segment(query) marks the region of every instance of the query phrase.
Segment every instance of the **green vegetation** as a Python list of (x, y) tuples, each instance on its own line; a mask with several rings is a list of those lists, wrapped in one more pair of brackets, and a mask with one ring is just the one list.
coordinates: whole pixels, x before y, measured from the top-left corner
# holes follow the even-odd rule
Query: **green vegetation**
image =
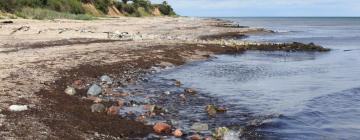
[(62, 18), (79, 19), (93, 19), (91, 16), (86, 14), (87, 12), (83, 5), (86, 4), (90, 4), (94, 6), (93, 10), (98, 11), (104, 15), (108, 14), (110, 6), (115, 6), (123, 15), (130, 16), (135, 16), (139, 17), (148, 16), (157, 16), (161, 15), (166, 16), (176, 16), (176, 14), (170, 5), (169, 6), (165, 0), (162, 4), (153, 4), (148, 0), (90, 0), (0, 0), (0, 10), (7, 13), (11, 13), (23, 18), (46, 19)]

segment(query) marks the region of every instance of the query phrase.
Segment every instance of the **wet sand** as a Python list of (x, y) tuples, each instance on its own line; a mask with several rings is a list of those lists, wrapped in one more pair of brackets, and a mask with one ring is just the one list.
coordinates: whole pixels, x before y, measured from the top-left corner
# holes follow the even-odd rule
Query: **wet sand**
[[(254, 47), (244, 46), (235, 47), (214, 41), (205, 41), (204, 36), (210, 36), (212, 40), (217, 38), (228, 39), (229, 35), (238, 34), (249, 35), (260, 32), (269, 33), (269, 31), (249, 28), (226, 27), (218, 26), (227, 22), (211, 19), (177, 18), (160, 17), (156, 18), (129, 18), (104, 19), (91, 21), (58, 20), (50, 21), (45, 21), (17, 19), (11, 24), (0, 24), (0, 64), (1, 92), (0, 107), (1, 111), (0, 120), (0, 137), (7, 139), (119, 139), (129, 137), (143, 137), (153, 132), (152, 126), (147, 126), (141, 123), (114, 116), (109, 116), (104, 113), (91, 113), (90, 107), (93, 102), (82, 98), (87, 89), (79, 90), (78, 96), (68, 96), (64, 94), (64, 89), (76, 80), (80, 80), (84, 83), (91, 83), (104, 74), (119, 78), (136, 79), (155, 65), (164, 65), (168, 63), (180, 65), (190, 61), (204, 60), (217, 53), (240, 53), (247, 49), (254, 49)], [(132, 39), (128, 40), (109, 38), (109, 33), (117, 33), (126, 32), (131, 35)], [(31, 109), (21, 112), (11, 112), (7, 110), (10, 105), (28, 105)], [(288, 46), (281, 47), (277, 50), (288, 49)]]

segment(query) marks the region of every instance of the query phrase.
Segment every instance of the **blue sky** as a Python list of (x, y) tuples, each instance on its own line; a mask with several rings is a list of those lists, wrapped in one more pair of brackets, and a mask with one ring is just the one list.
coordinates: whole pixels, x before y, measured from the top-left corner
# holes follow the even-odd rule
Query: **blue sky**
[[(183, 16), (199, 16), (222, 17), (232, 17), (236, 16), (243, 17), (255, 17), (259, 16), (263, 17), (286, 16), (284, 17), (299, 16), (360, 16), (360, 0), (167, 0), (173, 7), (177, 13)], [(154, 3), (160, 3), (164, 0), (150, 0)]]

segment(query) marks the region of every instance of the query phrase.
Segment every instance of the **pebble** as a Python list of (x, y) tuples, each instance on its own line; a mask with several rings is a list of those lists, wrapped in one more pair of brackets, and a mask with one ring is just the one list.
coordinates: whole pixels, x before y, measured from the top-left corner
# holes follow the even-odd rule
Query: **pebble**
[(100, 77), (101, 82), (105, 82), (103, 83), (110, 85), (113, 83), (112, 79), (108, 76), (106, 75), (104, 75)]
[(229, 132), (229, 129), (226, 127), (218, 127), (220, 128), (216, 128), (214, 133), (213, 136), (217, 138), (221, 138), (219, 139), (224, 138), (224, 135)]
[(181, 82), (177, 80), (176, 79), (175, 84), (176, 86), (180, 87), (181, 86)]
[(20, 111), (24, 111), (28, 110), (28, 106), (26, 105), (11, 105), (9, 108), (10, 111), (19, 112)]
[(183, 135), (183, 131), (182, 133), (181, 129), (176, 129), (173, 133), (174, 136), (177, 137), (181, 137)]
[(98, 104), (94, 104), (91, 106), (91, 110), (92, 112), (96, 112), (100, 113), (105, 111), (106, 109), (106, 107), (102, 104), (96, 103)]
[(171, 126), (165, 123), (159, 122), (155, 124), (153, 128), (156, 133), (166, 133), (170, 131), (171, 131)]
[(199, 131), (207, 131), (209, 129), (208, 124), (202, 123), (194, 123), (191, 127), (190, 129), (192, 130)]
[(76, 92), (75, 88), (71, 87), (68, 86), (65, 90), (64, 92), (69, 95), (72, 96), (76, 94)]
[(96, 84), (93, 84), (89, 89), (87, 93), (87, 94), (92, 96), (96, 96), (100, 95), (102, 91), (101, 87)]
[(191, 136), (191, 140), (201, 140), (202, 138), (199, 134), (195, 134)]
[(196, 91), (195, 90), (190, 88), (186, 88), (184, 91), (187, 93), (192, 94), (196, 94)]
[(108, 108), (107, 113), (109, 115), (117, 115), (118, 114), (121, 107), (119, 106), (110, 106), (112, 107)]

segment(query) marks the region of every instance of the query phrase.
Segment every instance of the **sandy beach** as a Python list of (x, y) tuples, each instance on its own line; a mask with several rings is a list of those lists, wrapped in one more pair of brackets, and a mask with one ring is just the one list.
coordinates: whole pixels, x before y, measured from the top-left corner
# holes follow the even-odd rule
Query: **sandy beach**
[[(215, 54), (230, 53), (240, 53), (248, 48), (243, 46), (235, 47), (237, 43), (230, 45), (226, 44), (226, 40), (238, 39), (250, 34), (270, 34), (274, 32), (267, 30), (233, 26), (228, 26), (229, 22), (213, 19), (207, 19), (180, 17), (176, 18), (168, 17), (158, 17), (140, 18), (123, 17), (119, 18), (107, 18), (89, 21), (69, 20), (45, 20), (11, 19), (12, 23), (0, 23), (0, 96), (0, 131), (0, 137), (6, 139), (118, 139), (130, 137), (144, 137), (153, 132), (152, 127), (136, 121), (108, 115), (92, 113), (90, 109), (93, 100), (86, 98), (86, 88), (79, 88), (77, 96), (69, 96), (64, 93), (64, 89), (75, 81), (80, 80), (85, 85), (97, 80), (101, 75), (105, 74), (122, 79), (130, 83), (154, 66), (163, 67), (182, 64), (193, 61), (204, 60)], [(27, 105), (30, 109), (20, 112), (11, 112), (8, 108), (12, 105)], [(281, 47), (276, 50), (286, 49)], [(114, 84), (113, 88), (120, 84)]]

